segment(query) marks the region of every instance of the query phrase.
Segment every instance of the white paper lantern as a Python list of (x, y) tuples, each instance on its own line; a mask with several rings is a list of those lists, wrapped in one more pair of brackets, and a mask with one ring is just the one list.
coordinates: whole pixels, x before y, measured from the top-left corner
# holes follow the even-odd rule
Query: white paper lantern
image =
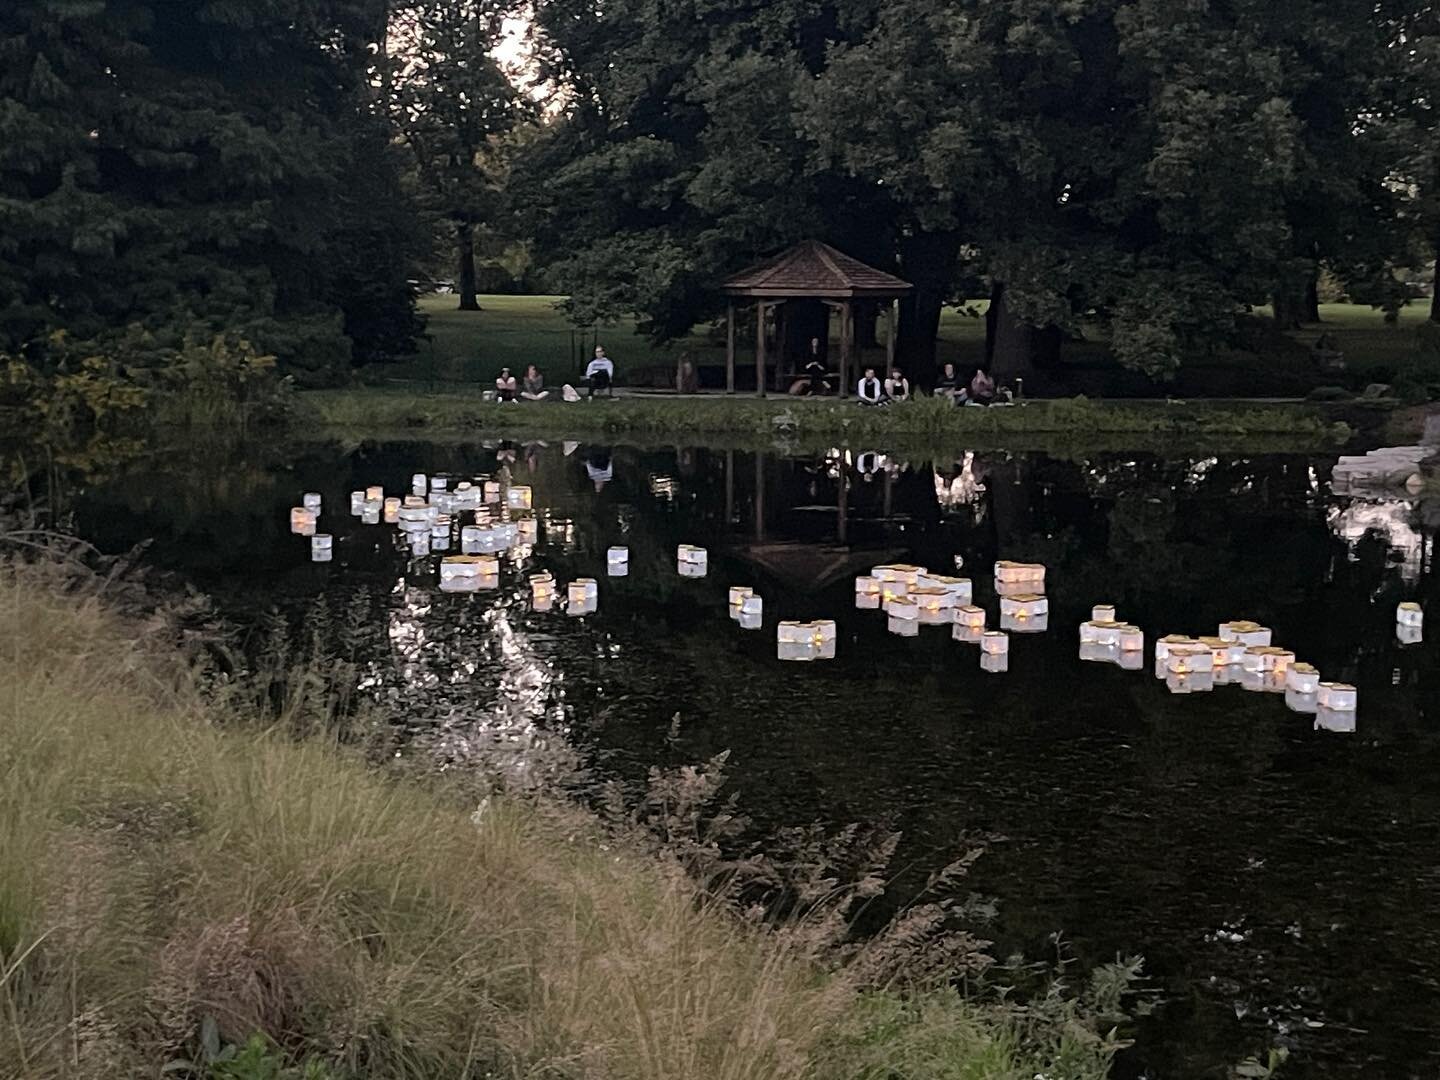
[(499, 504), (502, 500), (501, 486), (498, 481), (490, 480), (486, 480), (483, 485), (483, 495), (485, 504)]
[(903, 637), (917, 637), (921, 623), (918, 618), (902, 618), (890, 614), (887, 618), (887, 630), (892, 634)]
[(1142, 653), (1145, 648), (1144, 632), (1136, 626), (1126, 624), (1122, 626), (1118, 633), (1117, 643), (1119, 650), (1123, 653)]
[(412, 492), (418, 496), (424, 496), (428, 489), (428, 479), (425, 473), (417, 473), (412, 475)]
[(1423, 629), (1419, 626), (1409, 626), (1397, 625), (1396, 632), (1397, 642), (1402, 646), (1412, 646), (1422, 644), (1423, 640)]
[(316, 514), (305, 507), (295, 507), (290, 510), (290, 527), (292, 534), (307, 536), (314, 536), (316, 529)]
[(528, 486), (519, 485), (510, 487), (506, 493), (506, 506), (512, 510), (528, 510), (532, 508), (532, 489)]
[(1317, 693), (1307, 693), (1287, 688), (1285, 692), (1285, 703), (1287, 708), (1294, 712), (1302, 714), (1314, 714), (1318, 708)]
[(763, 613), (763, 601), (762, 597), (753, 595), (745, 598), (741, 606), (740, 613), (741, 616), (760, 617)]
[(1213, 652), (1197, 643), (1192, 645), (1176, 645), (1171, 647), (1166, 655), (1167, 670), (1170, 674), (1183, 675), (1202, 673), (1211, 673), (1213, 669)]
[(624, 546), (612, 546), (607, 549), (606, 559), (607, 563), (607, 571), (610, 576), (628, 576), (629, 558), (629, 548)]
[(362, 525), (379, 525), (381, 518), (381, 511), (378, 504), (371, 504), (367, 503), (363, 508), (360, 516)]
[(752, 631), (762, 629), (763, 625), (763, 616), (760, 612), (750, 613), (742, 611), (736, 618), (737, 623), (742, 630), (748, 630)]
[(430, 490), (433, 492), (442, 492), (448, 490), (448, 477), (443, 475), (437, 475), (430, 478)]
[(350, 498), (350, 513), (354, 516), (359, 516), (363, 511), (366, 500), (366, 494), (364, 490), (351, 491)]
[(1156, 641), (1155, 654), (1157, 661), (1163, 661), (1167, 659), (1171, 649), (1178, 647), (1189, 647), (1197, 644), (1196, 640), (1184, 635), (1169, 635)]
[(1048, 599), (1043, 595), (1031, 593), (1023, 593), (1000, 598), (1000, 611), (1002, 616), (1007, 616), (1019, 620), (1024, 620), (1049, 614)]
[(981, 672), (995, 674), (1008, 672), (1009, 660), (1009, 653), (991, 653), (982, 651), (979, 664)]
[(592, 603), (598, 603), (598, 584), (595, 579), (581, 578), (570, 582), (567, 591), (568, 604), (573, 605), (586, 605)]
[(732, 618), (738, 616), (745, 599), (753, 595), (753, 588), (746, 586), (731, 586), (728, 591), (728, 604)]
[(952, 638), (956, 641), (966, 644), (978, 645), (985, 632), (984, 626), (974, 626), (957, 622), (952, 628)]
[(313, 562), (330, 562), (333, 557), (333, 537), (328, 534), (321, 534), (317, 533), (311, 536), (311, 557)]
[(871, 594), (857, 593), (855, 596), (855, 608), (861, 610), (875, 610), (880, 608), (882, 604), (882, 597), (878, 594)]
[(907, 588), (915, 586), (920, 575), (927, 572), (926, 568), (910, 564), (887, 564), (872, 568), (872, 575), (879, 579), (882, 583), (903, 583)]
[(1319, 672), (1315, 667), (1307, 663), (1299, 662), (1291, 665), (1286, 673), (1286, 689), (1302, 694), (1317, 694), (1319, 685)]
[(1120, 653), (1118, 646), (1107, 646), (1091, 641), (1080, 641), (1078, 655), (1080, 661), (1096, 663), (1117, 663)]
[(1115, 605), (1105, 604), (1095, 605), (1092, 609), (1091, 620), (1094, 622), (1113, 622), (1117, 621), (1116, 617), (1117, 611)]
[(1013, 562), (1001, 560), (995, 564), (995, 580), (998, 585), (1030, 585), (1032, 592), (1042, 592), (1046, 569), (1042, 564)]
[(980, 645), (982, 652), (993, 655), (998, 655), (1008, 653), (1009, 647), (1009, 635), (1001, 631), (991, 631), (984, 632), (981, 638)]
[(1337, 711), (1355, 711), (1358, 704), (1358, 692), (1353, 685), (1336, 682), (1320, 682), (1318, 686), (1317, 699), (1320, 707)]
[(944, 588), (918, 585), (910, 593), (908, 598), (916, 607), (920, 614), (944, 615), (944, 621), (950, 621), (955, 604), (954, 595)]
[(955, 624), (975, 629), (982, 630), (986, 627), (986, 613), (983, 608), (971, 605), (965, 605), (955, 609), (953, 617)]
[(926, 571), (916, 574), (915, 589), (927, 590), (938, 589), (950, 594), (953, 602), (951, 606), (968, 605), (973, 601), (973, 582), (968, 578), (937, 574)]
[(916, 601), (907, 596), (903, 597), (898, 596), (886, 602), (884, 606), (888, 617), (905, 620), (918, 620), (919, 614), (919, 607)]
[(1398, 626), (1409, 628), (1421, 628), (1423, 624), (1423, 607), (1417, 602), (1403, 602), (1398, 605), (1396, 617)]
[(871, 596), (880, 597), (881, 585), (879, 578), (865, 575), (855, 577), (855, 591), (857, 596)]
[(384, 491), (383, 486), (368, 486), (365, 491), (365, 498), (367, 502), (374, 501), (379, 501), (383, 502), (384, 497)]
[(321, 493), (311, 492), (303, 494), (302, 501), (302, 505), (307, 509), (317, 516), (321, 513), (322, 501)]

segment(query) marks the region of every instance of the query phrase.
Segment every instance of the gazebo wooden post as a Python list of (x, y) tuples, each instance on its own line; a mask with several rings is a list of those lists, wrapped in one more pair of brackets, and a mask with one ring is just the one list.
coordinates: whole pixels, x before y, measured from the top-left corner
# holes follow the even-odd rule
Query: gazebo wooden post
[(840, 398), (845, 399), (848, 395), (848, 389), (851, 379), (851, 363), (853, 335), (853, 314), (850, 300), (846, 300), (840, 306)]
[(886, 357), (887, 373), (895, 367), (895, 360), (899, 306), (899, 299), (891, 299), (887, 316)]
[(784, 385), (783, 366), (786, 358), (788, 310), (788, 304), (782, 300), (776, 302), (774, 306), (776, 314), (776, 337), (777, 341), (776, 358), (776, 378), (775, 391), (780, 394), (789, 388)]
[(765, 332), (765, 319), (767, 304), (762, 300), (758, 300), (756, 307), (756, 395), (762, 398), (766, 396), (766, 355)]
[(727, 334), (726, 357), (726, 390), (727, 394), (733, 395), (735, 391), (735, 307), (733, 300), (727, 302)]

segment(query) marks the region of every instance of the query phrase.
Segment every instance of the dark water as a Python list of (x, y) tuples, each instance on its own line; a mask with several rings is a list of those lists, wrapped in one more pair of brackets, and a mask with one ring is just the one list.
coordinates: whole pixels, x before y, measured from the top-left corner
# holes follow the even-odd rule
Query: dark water
[[(813, 823), (877, 822), (903, 831), (896, 890), (949, 860), (976, 829), (1001, 835), (965, 886), (996, 898), (996, 950), (1047, 956), (1058, 932), (1086, 965), (1140, 952), (1166, 1003), (1122, 1061), (1122, 1076), (1202, 1077), (1275, 1044), (1293, 1049), (1286, 1077), (1430, 1077), (1440, 1074), (1440, 698), (1435, 641), (1401, 648), (1393, 624), (1398, 600), (1439, 600), (1431, 558), (1440, 505), (1413, 500), (1353, 500), (1330, 495), (1327, 458), (978, 455), (968, 465), (718, 452), (515, 446), (501, 463), (534, 489), (540, 541), (492, 593), (448, 595), (437, 592), (433, 560), (411, 561), (390, 527), (364, 527), (347, 514), (349, 491), (372, 483), (404, 495), (414, 471), (466, 477), (498, 468), (495, 448), (407, 443), (278, 451), (255, 448), (215, 460), (165, 459), (71, 494), (78, 531), (112, 552), (149, 540), (148, 562), (180, 572), (240, 622), (322, 608), (363, 659), (362, 689), (406, 719), (409, 752), (437, 754), (458, 767), (500, 755), (511, 778), (544, 782), (571, 757), (603, 774), (638, 784), (648, 766), (701, 760), (728, 748), (732, 781), (758, 829)], [(1148, 635), (1212, 633), (1223, 619), (1255, 618), (1329, 678), (1357, 683), (1361, 700), (1354, 734), (1318, 731), (1279, 697), (1231, 687), (1176, 697), (1149, 673), (1079, 662), (1076, 627), (1095, 602), (1112, 602)], [(1008, 674), (982, 673), (975, 652), (935, 626), (908, 640), (888, 634), (881, 613), (854, 610), (852, 578), (875, 564), (903, 559), (950, 573), (959, 554), (994, 620), (989, 567), (999, 557), (1046, 563), (1050, 631), (1013, 639)], [(583, 619), (529, 611), (524, 572), (600, 578), (599, 613)], [(777, 619), (838, 619), (837, 659), (789, 665), (775, 659)], [(323, 493), (336, 561), (312, 565), (307, 540), (288, 534), (287, 510), (309, 489)], [(745, 633), (727, 618), (726, 587), (751, 584), (765, 597), (765, 629)], [(709, 548), (709, 576), (687, 581), (674, 571), (677, 542)], [(605, 577), (605, 548), (629, 545), (630, 576)]]

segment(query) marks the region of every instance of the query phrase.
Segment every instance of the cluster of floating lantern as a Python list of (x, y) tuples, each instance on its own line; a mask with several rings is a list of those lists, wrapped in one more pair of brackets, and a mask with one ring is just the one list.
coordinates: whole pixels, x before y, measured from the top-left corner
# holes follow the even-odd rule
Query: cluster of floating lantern
[[(1091, 619), (1081, 624), (1079, 631), (1079, 656), (1082, 661), (1111, 664), (1125, 670), (1140, 670), (1143, 666), (1145, 635), (1139, 627), (1119, 620), (1115, 606), (1101, 603), (1092, 608)], [(1163, 645), (1157, 643), (1157, 653), (1163, 650)]]

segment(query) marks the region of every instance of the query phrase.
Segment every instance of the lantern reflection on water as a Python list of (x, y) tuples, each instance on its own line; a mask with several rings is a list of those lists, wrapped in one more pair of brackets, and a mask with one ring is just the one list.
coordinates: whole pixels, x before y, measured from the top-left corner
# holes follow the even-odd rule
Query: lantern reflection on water
[(1198, 644), (1194, 639), (1184, 635), (1167, 635), (1156, 642), (1155, 653), (1156, 660), (1162, 662), (1167, 660), (1169, 653), (1173, 648), (1192, 646)]
[(987, 673), (1008, 673), (1009, 658), (1008, 653), (991, 653), (982, 651), (980, 658), (980, 670)]
[(918, 620), (930, 625), (936, 625), (952, 622), (955, 602), (954, 595), (942, 588), (918, 586), (911, 592), (908, 601), (915, 606)]
[(1186, 694), (1213, 691), (1215, 683), (1213, 673), (1209, 671), (1190, 673), (1176, 673), (1172, 671), (1167, 674), (1165, 679), (1167, 688), (1172, 694)]
[(760, 630), (763, 626), (763, 615), (758, 611), (753, 613), (742, 611), (736, 618), (736, 622), (742, 630)]
[(381, 510), (379, 504), (366, 503), (363, 508), (360, 516), (362, 525), (376, 525), (380, 523), (381, 517)]
[(1352, 710), (1344, 710), (1332, 708), (1322, 705), (1317, 705), (1314, 724), (1315, 730), (1336, 733), (1353, 734), (1356, 730), (1356, 713)]
[(328, 534), (317, 534), (311, 535), (311, 557), (313, 562), (328, 562), (333, 560), (333, 537)]
[(1285, 703), (1288, 709), (1294, 712), (1304, 714), (1314, 714), (1318, 708), (1317, 693), (1307, 693), (1287, 688), (1285, 692)]
[(428, 479), (425, 473), (417, 473), (412, 475), (412, 492), (419, 497), (425, 495), (428, 489)]
[(968, 644), (978, 645), (985, 632), (983, 625), (975, 626), (957, 622), (952, 629), (952, 638), (956, 641)]
[(1423, 629), (1418, 626), (1397, 626), (1396, 633), (1397, 642), (1402, 646), (1411, 646), (1423, 644)]
[(920, 624), (919, 618), (904, 618), (891, 615), (887, 619), (887, 630), (894, 635), (904, 637), (918, 637)]
[(919, 613), (919, 606), (916, 600), (912, 599), (908, 596), (897, 596), (892, 599), (887, 600), (884, 605), (887, 615), (893, 618), (911, 621), (918, 621)]
[(999, 622), (999, 629), (1020, 634), (1035, 634), (1048, 632), (1048, 614), (1030, 618), (1023, 618), (1013, 615), (1002, 613)]

